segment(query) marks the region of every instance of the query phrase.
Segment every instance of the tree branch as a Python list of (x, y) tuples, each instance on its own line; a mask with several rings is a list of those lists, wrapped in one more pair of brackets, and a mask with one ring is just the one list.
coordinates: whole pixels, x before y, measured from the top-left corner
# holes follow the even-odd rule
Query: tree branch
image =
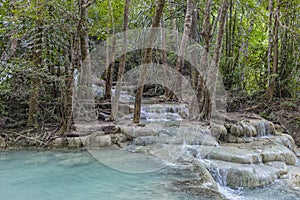
[(87, 8), (91, 6), (95, 1), (96, 0), (90, 0), (92, 1), (87, 1), (86, 3), (82, 5), (83, 8)]

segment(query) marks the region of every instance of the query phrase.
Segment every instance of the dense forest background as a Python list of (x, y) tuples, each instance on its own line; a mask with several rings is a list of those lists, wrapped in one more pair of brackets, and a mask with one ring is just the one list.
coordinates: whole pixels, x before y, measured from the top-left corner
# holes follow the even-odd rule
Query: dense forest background
[[(186, 33), (203, 47), (214, 61), (222, 74), (225, 87), (228, 92), (228, 111), (236, 111), (235, 107), (251, 101), (256, 98), (256, 102), (244, 109), (253, 110), (261, 109), (257, 102), (271, 103), (275, 101), (285, 109), (296, 109), (300, 98), (300, 0), (198, 0), (142, 0), (29, 0), (0, 0), (0, 113), (3, 126), (12, 127), (28, 126), (38, 128), (51, 124), (59, 125), (61, 132), (70, 129), (72, 122), (72, 100), (74, 85), (74, 72), (79, 71), (84, 71), (83, 62), (89, 59), (90, 51), (97, 45), (116, 33), (126, 30), (153, 26), (179, 30)], [(129, 70), (145, 62), (144, 54), (137, 52), (115, 60), (107, 69), (106, 73), (98, 78), (106, 81), (106, 91), (103, 99), (110, 99), (112, 83), (117, 81), (120, 69)], [(201, 82), (193, 70), (189, 70), (179, 57), (169, 52), (163, 52), (161, 57), (154, 56), (150, 59), (157, 59), (168, 63), (185, 76), (192, 76), (195, 81), (193, 87), (198, 87)], [(109, 42), (112, 47), (107, 50), (108, 60), (113, 59), (113, 43)], [(200, 120), (209, 120), (209, 113), (205, 112), (201, 115)], [(265, 110), (257, 110), (258, 113), (269, 117)], [(183, 44), (184, 38), (175, 38)], [(168, 94), (171, 100), (177, 100)]]

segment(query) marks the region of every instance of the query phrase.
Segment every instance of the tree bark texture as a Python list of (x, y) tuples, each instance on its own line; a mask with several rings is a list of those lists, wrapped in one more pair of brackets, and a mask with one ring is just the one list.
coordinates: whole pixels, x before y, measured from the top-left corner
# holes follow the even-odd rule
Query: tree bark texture
[[(134, 115), (133, 122), (135, 123), (139, 123), (140, 119), (141, 105), (143, 90), (144, 83), (146, 78), (148, 65), (147, 64), (151, 63), (152, 59), (152, 53), (153, 49), (151, 47), (153, 43), (155, 38), (156, 30), (154, 29), (150, 29), (149, 37), (147, 40), (148, 44), (147, 47), (148, 47), (145, 52), (140, 73), (137, 91), (136, 94), (134, 108)], [(166, 0), (158, 0), (156, 8), (155, 16), (153, 19), (151, 27), (154, 28), (159, 27), (160, 20), (163, 12), (165, 1)]]

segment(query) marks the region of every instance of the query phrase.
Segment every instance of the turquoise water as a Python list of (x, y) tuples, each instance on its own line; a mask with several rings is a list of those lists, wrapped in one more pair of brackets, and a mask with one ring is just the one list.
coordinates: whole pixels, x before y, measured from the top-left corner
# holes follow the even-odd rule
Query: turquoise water
[[(59, 199), (64, 200), (80, 200), (84, 199), (93, 200), (123, 200), (156, 199), (160, 200), (169, 199), (179, 199), (203, 199), (201, 194), (196, 196), (190, 193), (183, 193), (170, 188), (172, 181), (177, 180), (179, 175), (169, 175), (160, 171), (148, 173), (127, 173), (112, 169), (102, 164), (86, 151), (66, 152), (56, 151), (9, 151), (0, 153), (0, 200), (55, 200)], [(300, 188), (295, 188), (291, 187), (283, 180), (279, 180), (269, 186), (253, 189), (238, 189), (220, 188), (223, 193), (230, 199), (255, 200), (293, 200), (300, 199)]]
[(64, 152), (44, 151), (40, 152), (32, 151), (22, 151), (18, 152), (8, 152), (0, 154), (0, 200), (45, 200), (52, 199), (71, 200), (87, 199), (91, 200), (96, 199), (113, 199), (175, 199), (177, 195), (167, 191), (165, 185), (167, 182), (167, 178), (163, 176), (153, 173), (136, 174), (120, 172), (107, 167), (96, 160), (87, 152)]

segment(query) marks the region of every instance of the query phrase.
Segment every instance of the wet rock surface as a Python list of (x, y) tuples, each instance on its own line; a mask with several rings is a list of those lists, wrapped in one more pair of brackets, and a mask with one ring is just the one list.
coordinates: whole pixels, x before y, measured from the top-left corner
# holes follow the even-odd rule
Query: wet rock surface
[[(242, 144), (223, 144), (219, 146), (214, 148), (207, 154), (206, 158), (208, 159), (219, 160), (236, 163), (247, 164), (256, 164), (277, 161), (283, 162), (290, 165), (295, 165), (296, 160), (296, 156), (294, 152), (280, 143), (276, 143), (268, 138), (250, 142)], [(201, 149), (205, 150), (205, 146)]]
[(282, 168), (266, 165), (258, 165), (260, 164), (252, 165), (248, 165), (236, 163), (221, 161), (218, 160), (216, 161), (207, 160), (207, 162), (204, 162), (209, 170), (217, 181), (221, 183), (221, 185), (233, 187), (250, 187), (250, 188), (267, 185), (273, 182), (282, 175), (288, 172)]
[(200, 187), (199, 184), (198, 180), (191, 180), (187, 181), (177, 181), (172, 184), (173, 190), (183, 192), (188, 194), (195, 198), (196, 197), (200, 200), (214, 199), (215, 200), (226, 200), (227, 198), (221, 193), (216, 190), (213, 190), (208, 188)]

